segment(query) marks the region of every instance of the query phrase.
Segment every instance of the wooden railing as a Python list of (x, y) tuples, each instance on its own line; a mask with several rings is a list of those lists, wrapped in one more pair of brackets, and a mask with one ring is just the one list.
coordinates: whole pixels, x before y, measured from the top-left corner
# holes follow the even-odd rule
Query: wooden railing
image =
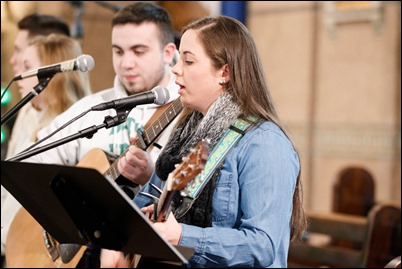
[[(384, 267), (386, 263), (381, 265), (380, 259), (389, 259), (389, 257), (380, 257), (376, 252), (389, 246), (390, 238), (398, 233), (398, 228), (400, 233), (400, 209), (390, 205), (376, 205), (370, 211), (367, 217), (336, 213), (308, 212), (309, 224), (303, 242), (297, 242), (291, 245), (289, 252), (288, 263), (288, 267), (322, 267), (345, 268), (351, 268)], [(345, 240), (357, 243), (362, 247), (355, 249), (334, 245), (331, 243), (334, 239)], [(384, 224), (389, 228), (383, 228)], [(400, 240), (399, 242), (399, 251), (400, 249)], [(387, 229), (385, 233), (383, 229)]]

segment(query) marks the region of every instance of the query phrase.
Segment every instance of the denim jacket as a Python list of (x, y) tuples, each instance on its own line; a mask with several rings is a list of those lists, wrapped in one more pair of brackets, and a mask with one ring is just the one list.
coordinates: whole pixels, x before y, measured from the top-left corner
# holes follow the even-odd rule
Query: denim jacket
[[(213, 196), (212, 213), (212, 227), (204, 228), (182, 224), (182, 234), (178, 245), (192, 247), (196, 250), (189, 261), (187, 267), (287, 267), (287, 258), (290, 240), (290, 229), (293, 195), (299, 170), (299, 159), (290, 141), (276, 125), (270, 122), (264, 122), (252, 128), (227, 155), (218, 178)], [(133, 200), (140, 208), (153, 202), (146, 196), (138, 194)], [(154, 173), (148, 183), (140, 191), (156, 194), (149, 185), (150, 182), (159, 185), (160, 180)]]

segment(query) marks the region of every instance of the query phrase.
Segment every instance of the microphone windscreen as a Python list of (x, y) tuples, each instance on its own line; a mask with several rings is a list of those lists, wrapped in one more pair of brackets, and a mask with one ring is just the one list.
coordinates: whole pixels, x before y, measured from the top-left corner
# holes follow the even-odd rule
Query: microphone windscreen
[(167, 103), (169, 101), (170, 97), (169, 92), (166, 88), (160, 86), (156, 86), (152, 91), (155, 95), (155, 98), (154, 103), (158, 105), (163, 105)]
[(76, 60), (76, 63), (77, 69), (81, 71), (81, 72), (85, 72), (89, 71), (93, 69), (95, 64), (94, 61), (93, 57), (89, 55), (83, 54), (84, 55), (80, 55)]

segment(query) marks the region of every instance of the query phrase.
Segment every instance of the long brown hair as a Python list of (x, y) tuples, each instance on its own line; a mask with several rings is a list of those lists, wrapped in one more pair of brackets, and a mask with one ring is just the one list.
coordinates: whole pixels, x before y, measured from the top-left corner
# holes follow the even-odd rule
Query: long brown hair
[[(201, 42), (206, 53), (211, 60), (214, 67), (218, 69), (227, 64), (229, 72), (230, 78), (226, 85), (226, 90), (231, 93), (235, 101), (241, 108), (244, 115), (250, 115), (273, 122), (286, 133), (282, 127), (266, 82), (267, 81), (264, 73), (262, 64), (256, 46), (250, 33), (246, 27), (240, 22), (235, 19), (225, 16), (219, 16), (215, 17), (207, 17), (191, 23), (183, 28), (182, 34), (190, 29), (197, 31), (198, 37)], [(299, 173), (293, 198), (293, 209), (291, 223), (291, 240), (300, 239), (306, 227), (307, 223), (302, 203), (302, 186)]]

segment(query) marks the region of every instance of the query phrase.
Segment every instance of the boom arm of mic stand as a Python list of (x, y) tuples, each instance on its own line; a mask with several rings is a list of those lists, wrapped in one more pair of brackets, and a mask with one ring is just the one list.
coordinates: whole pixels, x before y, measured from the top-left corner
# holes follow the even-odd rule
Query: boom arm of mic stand
[(13, 107), (2, 117), (1, 118), (1, 126), (7, 122), (10, 119), (27, 103), (32, 99), (43, 91), (46, 87), (53, 76), (48, 77), (40, 79), (38, 84), (34, 87), (32, 91), (23, 98)]
[(108, 128), (119, 125), (124, 122), (127, 118), (127, 113), (118, 113), (115, 117), (107, 116), (105, 118), (104, 123), (97, 126), (95, 125), (79, 131), (77, 133), (53, 142), (41, 147), (35, 148), (31, 150), (20, 154), (5, 161), (20, 161), (35, 155), (51, 149), (69, 142), (75, 140), (79, 138), (91, 138), (99, 129), (104, 128)]

